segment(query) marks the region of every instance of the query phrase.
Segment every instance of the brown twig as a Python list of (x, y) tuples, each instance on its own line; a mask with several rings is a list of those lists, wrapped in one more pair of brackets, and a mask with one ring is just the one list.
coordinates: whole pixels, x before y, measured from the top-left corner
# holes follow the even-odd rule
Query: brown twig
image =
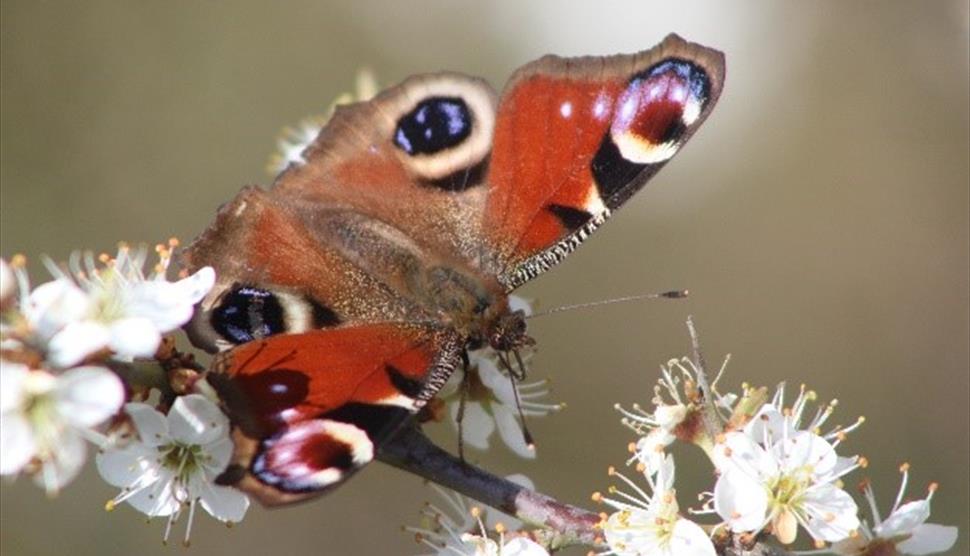
[(496, 508), (529, 524), (543, 528), (536, 532), (536, 540), (552, 550), (575, 545), (596, 546), (599, 532), (596, 526), (601, 519), (597, 514), (577, 507), (562, 503), (550, 497), (523, 487), (464, 462), (440, 448), (429, 440), (417, 426), (410, 426), (403, 429), (383, 445), (377, 455), (379, 460), (456, 491), (489, 506)]

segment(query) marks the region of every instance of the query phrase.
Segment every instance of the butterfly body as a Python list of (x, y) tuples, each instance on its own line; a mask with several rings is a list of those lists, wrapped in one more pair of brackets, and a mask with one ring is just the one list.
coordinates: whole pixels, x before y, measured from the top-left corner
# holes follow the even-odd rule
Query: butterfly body
[(248, 186), (220, 210), (213, 224), (190, 247), (183, 258), (190, 269), (211, 264), (218, 280), (188, 329), (195, 344), (222, 354), (208, 380), (216, 385), (234, 422), (236, 452), (225, 478), (272, 505), (300, 500), (335, 486), (369, 460), (385, 439), (425, 404), (460, 365), (466, 351), (486, 345), (504, 352), (529, 344), (523, 315), (509, 308), (508, 294), (566, 257), (668, 161), (706, 117), (720, 93), (724, 72), (721, 54), (672, 35), (654, 49), (633, 55), (566, 59), (547, 56), (522, 68), (511, 78), (501, 98), (483, 81), (451, 72), (413, 77), (367, 102), (341, 107), (299, 159), (282, 172), (268, 191)]

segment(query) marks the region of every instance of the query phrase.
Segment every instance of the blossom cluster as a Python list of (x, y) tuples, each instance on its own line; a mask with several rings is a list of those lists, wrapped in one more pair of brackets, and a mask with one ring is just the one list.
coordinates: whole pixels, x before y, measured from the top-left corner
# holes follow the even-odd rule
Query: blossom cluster
[(147, 273), (148, 251), (121, 245), (115, 257), (76, 253), (64, 267), (45, 261), (53, 279), (32, 288), (23, 256), (16, 256), (8, 263), (0, 259), (0, 456), (0, 475), (29, 475), (53, 496), (80, 473), (91, 444), (97, 447), (97, 469), (107, 482), (123, 490), (105, 506), (110, 510), (121, 501), (148, 515), (169, 517), (165, 538), (184, 509), (190, 514), (186, 543), (196, 503), (222, 521), (240, 521), (248, 506), (248, 499), (238, 491), (213, 484), (214, 478), (227, 466), (231, 452), (228, 420), (215, 403), (200, 394), (164, 392), (155, 405), (146, 404), (150, 389), (129, 379), (139, 366), (154, 359), (166, 335), (190, 320), (195, 306), (214, 285), (214, 271), (208, 267), (172, 282), (166, 278), (176, 241), (155, 247), (159, 259)]
[[(908, 478), (908, 465), (903, 466), (904, 483), (888, 518), (882, 521), (867, 481), (863, 492), (873, 514), (873, 525), (860, 518), (857, 503), (843, 488), (843, 477), (868, 464), (866, 458), (836, 453), (848, 436), (865, 421), (860, 417), (852, 425), (822, 431), (837, 406), (837, 401), (812, 409), (818, 395), (802, 386), (794, 400), (787, 404), (785, 384), (780, 385), (769, 400), (766, 389), (743, 386), (741, 394), (721, 394), (716, 386), (724, 370), (723, 366), (709, 386), (691, 359), (674, 359), (663, 365), (650, 412), (636, 405), (629, 409), (617, 406), (623, 416), (622, 422), (641, 437), (629, 446), (632, 453), (629, 463), (644, 477), (649, 489), (645, 491), (621, 473), (610, 471), (625, 484), (625, 489), (612, 487), (606, 496), (595, 492), (594, 499), (615, 509), (601, 524), (609, 553), (620, 556), (665, 554), (716, 555), (715, 546), (739, 539), (746, 544), (769, 535), (785, 546), (795, 542), (800, 529), (807, 533), (818, 551), (841, 555), (926, 554), (948, 551), (956, 541), (957, 529), (928, 523), (930, 498), (937, 487), (932, 484), (925, 499), (900, 505)], [(718, 477), (712, 491), (701, 493), (702, 507), (688, 510), (691, 516), (715, 516), (720, 520), (703, 526), (684, 516), (679, 510), (674, 483), (674, 460), (667, 447), (678, 441), (693, 444), (704, 450)]]

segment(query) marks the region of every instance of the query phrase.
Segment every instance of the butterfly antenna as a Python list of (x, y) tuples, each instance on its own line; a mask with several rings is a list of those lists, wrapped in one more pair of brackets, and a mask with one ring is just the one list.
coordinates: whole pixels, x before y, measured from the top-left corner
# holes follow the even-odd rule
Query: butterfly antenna
[(525, 316), (526, 320), (571, 310), (582, 309), (602, 306), (611, 304), (652, 299), (682, 299), (688, 297), (690, 291), (686, 290), (675, 290), (659, 293), (643, 294), (590, 302), (563, 306)]
[(517, 349), (510, 351), (515, 358), (519, 368), (518, 372), (514, 371), (508, 358), (507, 354), (499, 353), (499, 358), (509, 373), (509, 376), (522, 430), (523, 440), (530, 451), (535, 451), (535, 445), (534, 438), (528, 428), (521, 402), (517, 381), (521, 381), (525, 375), (525, 365)]

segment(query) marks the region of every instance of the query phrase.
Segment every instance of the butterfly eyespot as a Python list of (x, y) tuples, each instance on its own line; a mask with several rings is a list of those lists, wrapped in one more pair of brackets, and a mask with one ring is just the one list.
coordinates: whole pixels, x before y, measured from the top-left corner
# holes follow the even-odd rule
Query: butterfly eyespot
[(467, 139), (472, 132), (473, 124), (472, 114), (464, 100), (458, 97), (432, 97), (421, 102), (411, 111), (399, 119), (394, 136), (394, 144), (409, 155), (430, 155), (457, 146)]
[(672, 157), (680, 146), (680, 140), (690, 125), (694, 123), (700, 115), (709, 95), (711, 84), (706, 71), (695, 64), (681, 59), (667, 59), (656, 64), (631, 78), (626, 89), (618, 99), (610, 131), (610, 135), (624, 159), (637, 164), (649, 164), (663, 162)]
[(211, 324), (218, 334), (233, 344), (240, 344), (286, 331), (284, 308), (278, 297), (268, 290), (241, 285), (225, 294), (218, 305), (212, 311), (210, 317)]

